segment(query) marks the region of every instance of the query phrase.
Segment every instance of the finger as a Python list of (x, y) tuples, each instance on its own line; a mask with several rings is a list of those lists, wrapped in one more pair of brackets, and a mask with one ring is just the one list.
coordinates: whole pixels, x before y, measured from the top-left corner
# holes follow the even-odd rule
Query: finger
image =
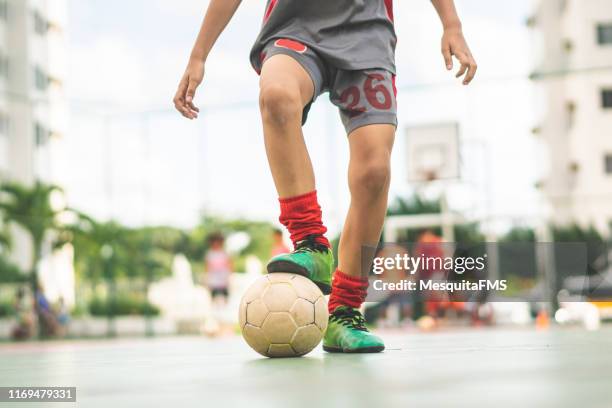
[(184, 104), (178, 99), (175, 99), (174, 104), (176, 110), (184, 116), (184, 112), (185, 108)]
[(464, 85), (468, 85), (474, 78), (476, 74), (477, 70), (477, 66), (476, 62), (472, 59), (469, 65), (469, 69), (464, 81)]
[(197, 119), (198, 117), (198, 113), (197, 111), (190, 108), (188, 108), (189, 114), (191, 119)]
[(183, 98), (178, 93), (174, 100), (174, 103), (175, 107), (179, 113), (186, 118), (190, 119), (194, 118), (192, 113), (186, 105)]
[(175, 105), (175, 106), (180, 112), (180, 108), (184, 107), (185, 99), (186, 84), (185, 81), (181, 81), (175, 94), (173, 101)]
[(180, 114), (186, 118), (191, 119), (191, 116), (189, 110), (185, 107), (181, 105), (177, 104), (176, 106), (175, 104), (176, 109), (178, 110)]
[(451, 51), (449, 47), (444, 47), (442, 51), (442, 52), (445, 62), (447, 70), (452, 70), (453, 66), (452, 56)]
[(468, 69), (468, 65), (466, 64), (462, 63), (460, 68), (456, 75), (456, 78), (459, 78), (465, 74)]
[(192, 103), (193, 99), (194, 98), (196, 89), (198, 85), (197, 81), (190, 79), (188, 85), (186, 93), (186, 102), (188, 103)]
[(173, 98), (173, 102), (175, 106), (182, 106), (184, 102), (184, 97), (183, 99), (182, 94), (179, 89)]
[(188, 107), (184, 107), (182, 111), (183, 116), (189, 119), (195, 119), (197, 118), (197, 114), (189, 109)]
[(200, 110), (199, 109), (193, 102), (189, 102), (185, 104), (190, 110), (196, 113), (199, 113)]
[(186, 102), (186, 96), (188, 89), (188, 83), (186, 80), (182, 80), (180, 84), (174, 99), (175, 108), (181, 113), (181, 115), (188, 119), (196, 119), (198, 115), (199, 109), (194, 106), (192, 102)]
[(189, 119), (193, 118), (192, 117), (192, 115), (190, 111), (183, 103), (179, 102), (175, 102), (175, 107), (178, 112), (182, 114), (181, 115)]
[(190, 113), (190, 114), (194, 119), (198, 117), (199, 109), (192, 101), (191, 102), (187, 102), (185, 103), (185, 107)]

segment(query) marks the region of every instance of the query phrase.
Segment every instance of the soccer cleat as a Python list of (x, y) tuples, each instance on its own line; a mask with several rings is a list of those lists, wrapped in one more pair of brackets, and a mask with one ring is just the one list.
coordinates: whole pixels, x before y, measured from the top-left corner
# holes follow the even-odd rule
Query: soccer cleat
[(291, 253), (279, 255), (271, 259), (267, 266), (268, 273), (273, 273), (277, 272), (298, 274), (308, 278), (314, 282), (321, 290), (326, 295), (331, 293), (331, 278), (334, 267), (334, 260), (332, 252), (328, 247), (315, 241), (316, 236), (308, 236), (305, 240), (301, 241), (296, 244), (296, 249)]
[(330, 314), (328, 326), (323, 341), (323, 349), (328, 352), (355, 353), (373, 353), (383, 351), (385, 347), (383, 342), (380, 338), (369, 332), (365, 325), (365, 320), (359, 310), (343, 306), (339, 306)]

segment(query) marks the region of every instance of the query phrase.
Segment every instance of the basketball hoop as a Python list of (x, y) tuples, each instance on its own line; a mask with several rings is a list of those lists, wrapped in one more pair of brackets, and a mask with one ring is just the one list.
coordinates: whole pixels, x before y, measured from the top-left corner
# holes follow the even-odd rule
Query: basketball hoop
[(407, 141), (407, 158), (408, 181), (413, 182), (431, 182), (435, 180), (451, 180), (459, 178), (459, 128), (457, 123), (439, 123), (408, 127), (406, 131)]

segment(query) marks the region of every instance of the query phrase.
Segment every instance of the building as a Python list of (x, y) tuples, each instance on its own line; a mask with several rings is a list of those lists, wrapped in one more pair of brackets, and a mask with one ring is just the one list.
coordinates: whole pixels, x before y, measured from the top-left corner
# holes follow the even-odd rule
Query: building
[[(64, 131), (66, 114), (66, 104), (64, 99), (63, 84), (65, 65), (65, 29), (67, 9), (66, 0), (0, 0), (0, 180), (11, 180), (29, 184), (38, 179), (48, 182), (53, 180), (52, 156), (54, 141), (59, 139)], [(30, 266), (30, 242), (25, 233), (14, 227), (12, 231), (13, 241), (11, 257), (22, 269), (28, 270)]]
[(541, 121), (534, 131), (546, 148), (548, 158), (545, 176), (540, 185), (550, 207), (551, 220), (556, 224), (565, 225), (575, 223), (584, 226), (594, 225), (603, 235), (609, 235), (612, 228), (612, 8), (609, 0), (538, 0), (534, 15), (528, 20), (534, 34), (534, 52), (536, 63), (533, 78), (537, 85), (544, 109), (541, 113)]
[(51, 152), (50, 141), (62, 134), (65, 120), (65, 104), (62, 85), (65, 67), (64, 28), (66, 16), (66, 0), (0, 0), (0, 177), (30, 183), (37, 178), (45, 180), (52, 179)]

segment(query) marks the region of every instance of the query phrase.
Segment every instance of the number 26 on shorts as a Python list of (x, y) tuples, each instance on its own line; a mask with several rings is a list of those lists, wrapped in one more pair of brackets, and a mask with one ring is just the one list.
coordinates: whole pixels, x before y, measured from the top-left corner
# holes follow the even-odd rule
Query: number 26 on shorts
[(377, 73), (369, 73), (363, 83), (361, 89), (354, 85), (347, 88), (340, 94), (340, 103), (349, 113), (351, 117), (357, 116), (367, 111), (367, 108), (361, 104), (362, 94), (370, 106), (377, 110), (388, 110), (392, 108), (393, 104), (393, 97), (391, 92), (384, 84), (385, 79), (384, 75)]

